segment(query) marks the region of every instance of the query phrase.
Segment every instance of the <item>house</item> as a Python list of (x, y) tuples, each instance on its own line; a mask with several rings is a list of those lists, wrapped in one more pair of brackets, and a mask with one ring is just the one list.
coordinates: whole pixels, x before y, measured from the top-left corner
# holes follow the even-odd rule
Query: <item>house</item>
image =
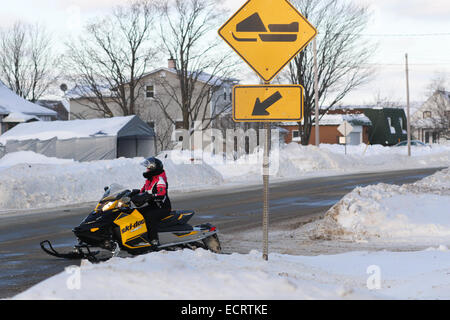
[(36, 101), (36, 105), (37, 104), (41, 106), (54, 111), (57, 113), (55, 121), (56, 120), (70, 120), (69, 117), (69, 112), (68, 108), (69, 108), (67, 101), (62, 97), (55, 95), (48, 95)]
[[(349, 122), (353, 128), (352, 132), (348, 135), (347, 144), (357, 145), (362, 143), (379, 144), (387, 146), (394, 145), (399, 142), (407, 139), (406, 125), (407, 121), (403, 108), (388, 108), (373, 106), (340, 106), (329, 109), (319, 120), (319, 129), (320, 143), (334, 144), (339, 143), (340, 139), (343, 135), (336, 129), (345, 121)], [(281, 126), (291, 132), (286, 135), (285, 142), (300, 142), (300, 137), (297, 123), (285, 123)], [(309, 144), (315, 144), (315, 129), (313, 124)]]
[[(319, 121), (319, 136), (321, 144), (336, 144), (340, 143), (340, 137), (344, 136), (338, 131), (338, 127), (345, 121), (349, 122), (353, 128), (352, 132), (348, 135), (347, 144), (356, 145), (368, 142), (369, 134), (369, 130), (372, 125), (371, 121), (362, 113), (345, 113), (337, 111), (329, 111), (331, 112), (322, 116)], [(281, 123), (280, 127), (287, 130), (289, 132), (285, 136), (285, 143), (296, 142), (301, 142), (301, 140), (298, 129), (298, 123), (294, 122), (286, 122)], [(313, 125), (309, 142), (310, 146), (315, 144), (315, 127)]]
[(417, 111), (412, 114), (411, 121), (412, 133), (415, 138), (425, 143), (445, 143), (450, 141), (450, 92), (442, 90), (436, 90), (434, 94), (419, 107)]
[(54, 111), (30, 102), (14, 93), (13, 91), (8, 88), (0, 81), (0, 117), (1, 133), (4, 133), (18, 124), (36, 121), (50, 121), (56, 119), (57, 113)]
[[(137, 108), (136, 114), (151, 127), (156, 131), (158, 150), (170, 148), (174, 139), (173, 132), (177, 129), (186, 127), (183, 121), (183, 115), (180, 105), (181, 98), (179, 81), (174, 59), (168, 59), (168, 66), (159, 68), (143, 75), (140, 81), (136, 103)], [(196, 80), (193, 95), (193, 101), (197, 102), (197, 108), (192, 112), (190, 130), (193, 126), (195, 121), (200, 121), (203, 128), (210, 128), (218, 116), (232, 107), (232, 86), (238, 83), (238, 79), (228, 78), (220, 78), (204, 73), (193, 75)], [(70, 113), (74, 118), (89, 119), (106, 117), (105, 113), (94, 105), (97, 96), (86, 94), (87, 90), (75, 87), (66, 94), (70, 101)], [(115, 116), (119, 116), (123, 113), (118, 104), (114, 102), (114, 90), (105, 86), (102, 90), (105, 102)]]

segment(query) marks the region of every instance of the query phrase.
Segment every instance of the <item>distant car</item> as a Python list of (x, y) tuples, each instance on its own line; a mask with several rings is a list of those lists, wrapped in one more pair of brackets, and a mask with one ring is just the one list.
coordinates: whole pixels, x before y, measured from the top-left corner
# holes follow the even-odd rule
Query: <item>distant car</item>
[[(427, 147), (431, 148), (431, 146), (422, 142), (418, 140), (411, 140), (411, 146)], [(395, 145), (393, 146), (407, 146), (407, 140), (403, 141), (402, 141)]]

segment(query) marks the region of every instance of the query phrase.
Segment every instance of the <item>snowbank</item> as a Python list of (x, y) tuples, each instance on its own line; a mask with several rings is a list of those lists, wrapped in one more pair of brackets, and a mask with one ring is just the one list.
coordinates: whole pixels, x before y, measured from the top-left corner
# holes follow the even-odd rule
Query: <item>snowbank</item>
[[(7, 155), (0, 160), (0, 209), (5, 210), (40, 208), (96, 201), (102, 195), (104, 186), (117, 183), (129, 188), (137, 188), (143, 184), (141, 158), (81, 162), (51, 158), (30, 152), (20, 152)], [(407, 157), (406, 148), (374, 146), (348, 146), (346, 156), (342, 145), (303, 146), (293, 143), (272, 151), (271, 166), (272, 181), (283, 181), (289, 179), (298, 179), (315, 176), (334, 175), (353, 173), (428, 167), (448, 166), (450, 162), (450, 146), (434, 146), (430, 148), (416, 147), (412, 149), (413, 157)], [(165, 162), (171, 191), (187, 192), (195, 190), (216, 188), (220, 186), (260, 184), (262, 169), (262, 151), (235, 160), (205, 153), (196, 154), (192, 164), (190, 152), (170, 151), (158, 155)]]
[[(380, 145), (368, 146), (364, 145), (352, 146), (347, 146), (347, 155), (343, 145), (334, 145), (322, 144), (319, 149), (315, 146), (303, 146), (296, 143), (291, 143), (274, 150), (271, 154), (271, 168), (270, 173), (272, 178), (281, 180), (288, 179), (296, 179), (307, 176), (318, 176), (332, 174), (354, 173), (358, 172), (391, 170), (446, 166), (450, 163), (450, 145), (435, 145), (431, 148), (412, 146), (412, 156), (408, 157), (406, 147), (384, 147)], [(234, 160), (220, 155), (213, 155), (206, 153), (196, 153), (193, 158), (198, 162), (206, 163), (219, 171), (226, 182), (249, 181), (261, 180), (263, 152), (260, 148), (254, 153)], [(190, 161), (192, 154), (188, 151), (173, 151), (163, 153), (178, 163), (185, 163)]]
[[(142, 187), (145, 180), (142, 176), (143, 168), (140, 164), (144, 158), (107, 160), (88, 162), (80, 162), (50, 158), (32, 153), (24, 153), (20, 152), (6, 156), (0, 160), (0, 167), (4, 168), (0, 173), (0, 206), (1, 210), (40, 208), (97, 201), (102, 196), (104, 187), (113, 183), (119, 184), (130, 189)], [(183, 191), (215, 185), (219, 185), (223, 182), (222, 175), (206, 164), (197, 164), (193, 165), (181, 164), (176, 165), (169, 159), (163, 160), (169, 178), (170, 190), (175, 191)], [(11, 166), (13, 162), (20, 163)]]
[[(342, 254), (310, 257), (275, 254), (270, 254), (269, 261), (264, 261), (259, 252), (253, 251), (248, 254), (219, 255), (200, 249), (194, 251), (190, 250), (152, 253), (134, 258), (114, 258), (107, 262), (95, 265), (83, 263), (81, 268), (73, 267), (45, 281), (14, 297), (19, 300), (32, 299), (84, 299), (88, 300), (105, 299), (196, 300), (235, 300), (341, 299), (450, 299), (450, 253), (445, 246), (439, 248), (416, 252), (353, 252)], [(114, 279), (114, 290), (108, 290), (111, 286), (111, 279)]]
[(51, 157), (47, 157), (43, 155), (30, 151), (21, 151), (19, 152), (11, 153), (6, 155), (0, 159), (0, 170), (8, 168), (21, 163), (24, 164), (46, 164), (50, 165), (51, 164), (55, 165), (62, 164), (73, 164), (75, 160), (69, 159), (60, 159)]
[(324, 219), (314, 223), (310, 227), (311, 237), (321, 239), (343, 239), (357, 241), (400, 241), (420, 243), (436, 243), (440, 241), (450, 241), (450, 170), (447, 168), (415, 183), (400, 186), (384, 184), (356, 188), (342, 199), (328, 211)]

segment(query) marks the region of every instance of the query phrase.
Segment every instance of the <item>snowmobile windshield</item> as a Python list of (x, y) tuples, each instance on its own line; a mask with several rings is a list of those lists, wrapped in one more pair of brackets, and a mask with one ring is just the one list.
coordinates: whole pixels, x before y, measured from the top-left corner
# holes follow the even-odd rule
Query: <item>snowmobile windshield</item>
[(100, 201), (100, 202), (107, 201), (116, 200), (122, 197), (122, 193), (123, 194), (129, 190), (119, 184), (115, 184), (115, 183), (111, 185), (105, 190), (105, 192)]

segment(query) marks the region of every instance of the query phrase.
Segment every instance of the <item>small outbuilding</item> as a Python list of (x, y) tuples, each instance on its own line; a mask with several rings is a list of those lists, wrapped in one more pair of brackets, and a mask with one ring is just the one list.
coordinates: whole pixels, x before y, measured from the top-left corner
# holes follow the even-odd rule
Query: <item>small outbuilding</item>
[[(358, 145), (362, 143), (368, 143), (369, 137), (368, 133), (373, 124), (371, 122), (367, 117), (360, 113), (354, 114), (324, 114), (319, 121), (319, 135), (320, 139), (319, 143), (324, 144), (340, 144), (340, 139), (343, 135), (338, 131), (338, 127), (345, 121), (351, 124), (353, 128), (352, 132), (347, 136), (347, 144), (354, 145)], [(301, 143), (301, 138), (299, 132), (299, 128), (298, 123), (293, 122), (283, 122), (280, 126), (284, 129), (288, 130), (288, 132), (285, 136), (285, 143), (296, 142)], [(315, 134), (314, 119), (313, 122), (313, 126), (311, 131), (311, 135), (309, 139), (309, 144), (315, 144)]]
[(114, 159), (122, 157), (130, 158), (137, 157), (147, 157), (155, 155), (155, 135), (154, 130), (137, 116), (131, 116), (84, 120), (42, 122), (41, 121), (19, 124), (0, 136), (0, 142), (4, 153), (23, 151), (32, 151), (50, 157), (55, 157), (65, 159), (73, 159), (77, 161), (88, 161)]

